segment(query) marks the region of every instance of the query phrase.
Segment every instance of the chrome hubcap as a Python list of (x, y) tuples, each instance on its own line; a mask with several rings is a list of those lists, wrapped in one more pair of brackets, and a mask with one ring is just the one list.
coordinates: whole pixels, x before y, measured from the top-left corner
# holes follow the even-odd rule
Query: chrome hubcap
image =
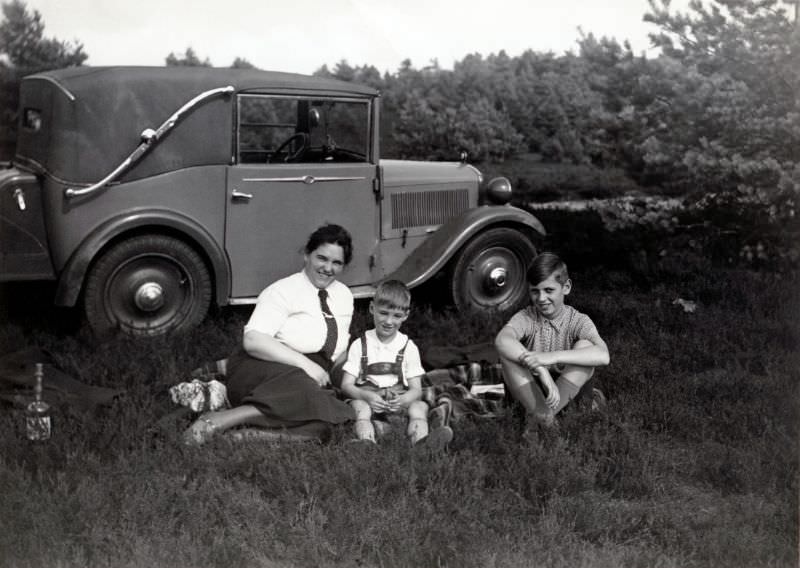
[(134, 295), (134, 301), (136, 305), (140, 310), (148, 312), (156, 311), (164, 305), (164, 295), (162, 286), (156, 282), (146, 282), (137, 289)]
[(488, 273), (487, 284), (489, 289), (495, 291), (505, 287), (507, 280), (507, 269), (504, 267), (495, 267)]

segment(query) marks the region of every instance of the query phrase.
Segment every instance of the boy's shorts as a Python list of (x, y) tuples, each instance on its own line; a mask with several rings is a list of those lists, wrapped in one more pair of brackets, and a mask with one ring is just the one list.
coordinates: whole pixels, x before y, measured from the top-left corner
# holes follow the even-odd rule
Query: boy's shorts
[[(379, 393), (384, 400), (390, 400), (404, 393), (407, 389), (404, 385), (399, 383), (392, 386), (383, 388), (377, 387), (368, 383), (357, 387), (370, 391)], [(348, 402), (353, 399), (348, 399), (347, 402)]]
[[(390, 387), (380, 388), (368, 383), (367, 384), (359, 386), (359, 388), (379, 393), (384, 400), (391, 400), (407, 391), (407, 388), (403, 385), (399, 383)], [(390, 416), (400, 414), (406, 414), (408, 408), (403, 408), (401, 412), (394, 413), (380, 412), (373, 412), (372, 418), (386, 421)], [(346, 399), (346, 403), (350, 404), (354, 399)]]

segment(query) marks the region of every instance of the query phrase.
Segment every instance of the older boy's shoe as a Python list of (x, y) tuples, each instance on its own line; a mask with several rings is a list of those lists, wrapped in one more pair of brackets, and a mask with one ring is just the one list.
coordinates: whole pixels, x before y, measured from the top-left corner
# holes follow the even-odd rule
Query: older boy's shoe
[(430, 430), (429, 435), (417, 441), (414, 445), (415, 448), (421, 448), (431, 453), (441, 453), (445, 451), (448, 445), (453, 440), (453, 430), (448, 426), (441, 426)]
[(591, 393), (591, 403), (590, 407), (592, 411), (597, 411), (601, 410), (605, 408), (607, 404), (607, 400), (604, 394), (600, 389), (596, 388), (592, 388)]
[(549, 434), (558, 433), (559, 424), (555, 415), (551, 413), (546, 414), (534, 415), (528, 414), (525, 418), (525, 425), (522, 434), (522, 440), (530, 444), (540, 444), (544, 435)]

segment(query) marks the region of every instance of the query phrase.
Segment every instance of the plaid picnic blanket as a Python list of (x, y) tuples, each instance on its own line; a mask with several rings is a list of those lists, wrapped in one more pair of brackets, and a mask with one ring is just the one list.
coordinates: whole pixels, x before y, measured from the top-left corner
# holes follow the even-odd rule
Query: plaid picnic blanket
[(457, 422), (465, 417), (484, 418), (495, 418), (503, 415), (507, 407), (500, 364), (490, 364), (475, 362), (445, 368), (432, 370), (426, 373), (423, 382), (423, 399), (433, 408), (445, 401), (450, 401), (452, 409), (452, 421)]

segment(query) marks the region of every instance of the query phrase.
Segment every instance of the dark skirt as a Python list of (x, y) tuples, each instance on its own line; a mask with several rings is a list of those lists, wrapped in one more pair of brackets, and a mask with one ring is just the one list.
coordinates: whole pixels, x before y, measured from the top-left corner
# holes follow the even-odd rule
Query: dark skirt
[[(290, 428), (317, 421), (333, 424), (339, 424), (355, 419), (351, 406), (336, 398), (333, 389), (322, 388), (315, 381), (299, 368), (281, 363), (260, 360), (247, 355), (243, 350), (239, 350), (229, 358), (227, 376), (227, 394), (232, 407), (247, 404), (257, 407), (271, 427), (285, 427)], [(321, 358), (313, 354), (307, 356), (324, 367), (327, 367)]]

